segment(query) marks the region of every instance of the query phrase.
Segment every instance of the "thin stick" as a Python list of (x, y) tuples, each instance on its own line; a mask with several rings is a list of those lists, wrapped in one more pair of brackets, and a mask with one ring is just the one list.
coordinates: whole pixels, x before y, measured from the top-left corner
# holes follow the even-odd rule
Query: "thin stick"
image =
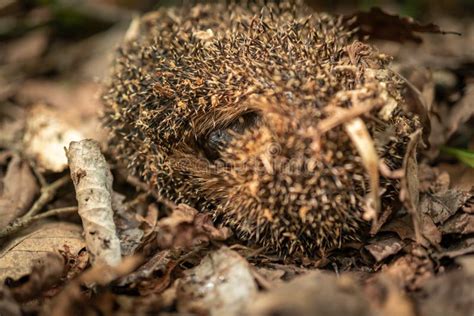
[(45, 218), (62, 214), (77, 212), (77, 206), (68, 207), (53, 209), (37, 215), (28, 217), (22, 217), (16, 220), (9, 225), (4, 228), (5, 229), (0, 230), (0, 239), (4, 238), (21, 230), (25, 228), (35, 221)]
[(58, 189), (67, 184), (71, 180), (70, 175), (65, 175), (52, 183), (42, 188), (40, 197), (39, 197), (30, 209), (21, 219), (27, 219), (32, 217), (38, 213), (45, 205), (53, 199)]

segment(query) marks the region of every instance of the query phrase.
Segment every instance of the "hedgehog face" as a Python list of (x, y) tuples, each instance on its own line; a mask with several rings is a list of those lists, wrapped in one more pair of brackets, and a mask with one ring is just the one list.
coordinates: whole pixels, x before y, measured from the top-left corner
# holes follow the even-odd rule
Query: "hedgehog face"
[[(217, 206), (215, 213), (217, 218), (233, 228), (241, 239), (254, 241), (258, 244), (286, 254), (300, 253), (310, 254), (322, 249), (328, 249), (338, 247), (344, 242), (357, 238), (361, 226), (360, 213), (363, 202), (363, 189), (365, 180), (359, 158), (352, 150), (349, 138), (339, 129), (317, 138), (315, 127), (323, 114), (312, 106), (296, 107), (292, 104), (282, 104), (282, 100), (257, 100), (252, 106), (256, 112), (247, 113), (227, 129), (216, 133), (222, 135), (217, 152), (213, 157), (219, 157), (211, 162), (208, 175), (203, 177), (203, 188), (208, 200), (212, 201)], [(203, 176), (200, 172), (195, 177)]]

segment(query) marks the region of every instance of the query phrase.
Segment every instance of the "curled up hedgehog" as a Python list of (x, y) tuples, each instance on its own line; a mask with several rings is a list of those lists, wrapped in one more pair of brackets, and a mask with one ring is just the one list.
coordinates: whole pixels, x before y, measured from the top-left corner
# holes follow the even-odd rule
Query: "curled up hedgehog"
[(318, 13), (307, 14), (309, 9), (284, 3), (259, 6), (198, 5), (192, 8), (160, 9), (140, 19), (132, 36), (127, 36), (118, 51), (103, 98), (105, 106), (104, 123), (110, 130), (110, 148), (117, 158), (161, 195), (177, 203), (185, 203), (213, 215), (216, 222), (228, 225), (239, 239), (286, 257), (314, 257), (367, 235), (370, 222), (381, 208), (390, 207), (398, 195), (399, 181), (381, 176), (372, 174), (375, 155), (393, 170), (401, 167), (410, 135), (421, 126), (418, 117), (405, 110), (406, 103), (402, 95), (403, 82), (388, 69), (389, 58), (358, 39), (351, 22), (339, 17)]

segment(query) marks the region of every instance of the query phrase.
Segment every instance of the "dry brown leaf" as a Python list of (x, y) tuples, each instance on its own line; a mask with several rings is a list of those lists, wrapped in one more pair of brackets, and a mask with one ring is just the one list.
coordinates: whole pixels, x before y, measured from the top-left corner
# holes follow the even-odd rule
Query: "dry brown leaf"
[(180, 313), (191, 313), (215, 315), (236, 315), (244, 306), (248, 301), (252, 299), (257, 292), (257, 286), (252, 274), (250, 266), (248, 262), (236, 252), (225, 247), (211, 253), (203, 259), (198, 266), (185, 272), (185, 276), (179, 281), (177, 295), (177, 308)]
[(58, 222), (52, 223), (41, 223), (32, 228), (33, 230), (25, 235), (17, 237), (4, 245), (0, 252), (0, 282), (4, 283), (6, 279), (13, 280), (18, 280), (31, 274), (32, 269), (35, 263), (45, 259), (48, 253), (56, 253), (59, 251), (68, 251), (73, 254), (78, 254), (86, 246), (82, 237), (82, 230), (80, 226), (73, 224)]
[(177, 253), (170, 250), (164, 250), (157, 253), (135, 271), (117, 281), (117, 284), (121, 286), (132, 285), (139, 290), (141, 295), (148, 295), (152, 293), (157, 294), (163, 292), (171, 284), (171, 274), (177, 266), (179, 262), (179, 252)]
[(291, 281), (267, 292), (259, 295), (253, 300), (248, 302), (248, 306), (245, 315), (271, 315), (288, 316), (321, 315), (330, 316), (349, 315), (366, 316), (373, 315), (368, 302), (364, 296), (361, 289), (354, 280), (347, 275), (342, 275), (339, 279), (336, 275), (325, 272), (318, 271), (314, 271), (297, 277)]
[(41, 293), (43, 291), (48, 289), (59, 282), (63, 275), (65, 268), (65, 260), (60, 254), (48, 252), (45, 257), (40, 259), (34, 263), (31, 272), (28, 276), (23, 277), (19, 280), (6, 279), (5, 283), (10, 289), (14, 298), (19, 302), (24, 302), (38, 297)]
[(449, 258), (454, 258), (468, 254), (474, 253), (474, 237), (463, 239), (460, 242), (456, 243), (452, 243), (446, 250), (436, 253), (435, 252), (435, 257), (438, 258), (448, 257)]
[(417, 151), (417, 147), (421, 138), (421, 130), (418, 130), (410, 135), (410, 140), (408, 144), (403, 162), (403, 167), (402, 167), (404, 175), (400, 183), (400, 199), (412, 217), (414, 230), (417, 242), (421, 243), (423, 242), (421, 233), (420, 222), (421, 220), (419, 206), (419, 181), (418, 174)]
[(414, 290), (418, 289), (428, 280), (433, 276), (433, 263), (427, 258), (421, 258), (412, 254), (408, 254), (399, 258), (393, 262), (386, 268), (382, 271), (383, 275), (391, 279), (399, 289), (405, 289)]
[(365, 247), (376, 260), (378, 263), (386, 258), (399, 252), (404, 247), (405, 243), (398, 238), (392, 237), (384, 237), (386, 238), (381, 237), (379, 238), (377, 237), (367, 245)]
[(448, 139), (452, 134), (456, 132), (463, 123), (468, 121), (474, 114), (474, 82), (467, 85), (464, 89), (464, 95), (460, 101), (451, 109), (449, 118), (446, 121), (447, 135)]
[[(46, 303), (42, 308), (40, 315), (56, 316), (71, 315), (90, 315), (98, 313), (97, 306), (92, 304), (87, 298), (82, 291), (81, 286), (94, 284), (104, 286), (117, 279), (133, 271), (142, 261), (141, 257), (134, 256), (130, 257), (125, 257), (117, 266), (113, 266), (98, 264), (83, 273), (77, 278), (69, 282), (63, 290), (51, 300)], [(105, 298), (106, 300), (105, 304), (113, 302), (112, 298), (107, 296), (107, 291), (104, 298), (100, 296), (96, 299)]]
[(471, 196), (470, 193), (457, 190), (453, 189), (442, 192), (438, 192), (433, 194), (426, 194), (422, 196), (420, 204), (420, 209), (423, 213), (428, 215), (432, 219), (434, 223), (438, 224), (442, 224), (458, 211), (468, 201)]
[(412, 41), (419, 43), (423, 40), (415, 33), (427, 33), (450, 34), (455, 34), (460, 35), (459, 33), (447, 32), (440, 29), (440, 27), (432, 23), (426, 24), (422, 24), (414, 20), (410, 17), (404, 17), (389, 14), (374, 6), (369, 12), (360, 12), (344, 17), (345, 20), (350, 20), (356, 18), (354, 26), (359, 27), (359, 36), (365, 36), (369, 35), (372, 38), (390, 40), (399, 42)]
[(406, 216), (396, 218), (390, 221), (385, 225), (381, 229), (382, 232), (393, 232), (397, 234), (402, 240), (410, 239), (411, 240), (416, 241), (416, 239), (413, 227), (413, 222), (410, 216), (406, 215)]
[(179, 204), (170, 216), (160, 220), (157, 225), (157, 240), (160, 247), (164, 249), (174, 247), (190, 247), (212, 240), (226, 240), (231, 234), (229, 229), (225, 227), (219, 228), (214, 227), (211, 218), (208, 214), (200, 213), (195, 209), (184, 204)]
[(474, 214), (458, 213), (448, 220), (441, 226), (441, 230), (443, 234), (469, 234), (474, 233)]
[(24, 214), (31, 205), (35, 197), (39, 191), (39, 187), (28, 163), (16, 155), (14, 155), (9, 164), (5, 176), (1, 179), (0, 192), (0, 228), (2, 228), (18, 217)]

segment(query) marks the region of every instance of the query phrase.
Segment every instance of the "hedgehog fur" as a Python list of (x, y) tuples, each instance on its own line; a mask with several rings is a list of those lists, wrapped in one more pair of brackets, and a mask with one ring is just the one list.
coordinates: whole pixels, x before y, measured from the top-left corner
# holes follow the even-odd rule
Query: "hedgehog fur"
[[(358, 240), (366, 234), (368, 225), (362, 218), (366, 196), (369, 192), (368, 179), (359, 154), (347, 133), (340, 124), (323, 131), (317, 129), (318, 124), (330, 117), (335, 108), (349, 109), (359, 102), (375, 102), (378, 106), (361, 116), (376, 144), (379, 155), (393, 170), (401, 166), (408, 137), (419, 125), (418, 118), (404, 110), (404, 100), (401, 95), (402, 83), (388, 68), (389, 58), (357, 39), (350, 21), (323, 13), (308, 13), (309, 9), (284, 3), (277, 4), (237, 6), (199, 5), (189, 8), (167, 8), (150, 13), (140, 20), (134, 36), (125, 40), (118, 50), (103, 98), (105, 106), (104, 121), (110, 132), (110, 147), (114, 155), (128, 166), (131, 173), (138, 175), (161, 195), (177, 203), (185, 203), (212, 214), (217, 221), (231, 227), (239, 239), (287, 257), (315, 256), (354, 240)], [(398, 181), (381, 178), (383, 208), (397, 195)], [(355, 91), (358, 97), (347, 97)]]

